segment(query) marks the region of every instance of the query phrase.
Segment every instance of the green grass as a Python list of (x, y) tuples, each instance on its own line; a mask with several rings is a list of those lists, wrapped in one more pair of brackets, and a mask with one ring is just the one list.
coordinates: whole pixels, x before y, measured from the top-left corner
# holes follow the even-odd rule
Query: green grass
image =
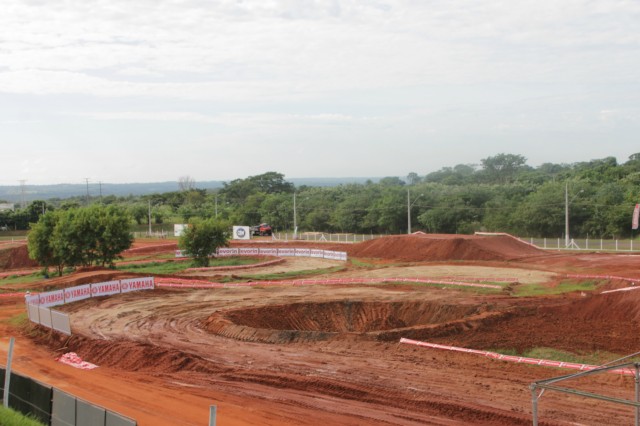
[[(152, 262), (141, 264), (121, 265), (115, 267), (119, 271), (154, 274), (174, 274), (182, 272), (186, 269), (196, 267), (192, 261), (170, 261), (168, 262)], [(228, 258), (211, 259), (209, 267), (238, 266), (254, 264), (263, 261), (255, 258), (245, 258), (232, 257)]]
[(320, 275), (333, 273), (338, 272), (345, 270), (345, 266), (339, 266), (335, 267), (319, 269), (297, 271), (293, 271), (280, 273), (270, 274), (242, 275), (242, 279), (261, 280), (275, 280), (290, 279), (306, 277), (310, 277)]
[(120, 265), (115, 267), (119, 271), (154, 274), (174, 274), (179, 273), (193, 266), (192, 262), (188, 261), (181, 261), (179, 262), (152, 262), (141, 264)]
[(590, 280), (586, 281), (565, 280), (553, 287), (542, 284), (522, 284), (516, 287), (515, 290), (514, 295), (518, 297), (526, 297), (548, 295), (555, 295), (572, 292), (580, 291), (591, 292), (602, 282)]
[(41, 272), (33, 273), (34, 274), (20, 276), (18, 275), (11, 275), (5, 278), (0, 278), (0, 286), (14, 284), (26, 284), (35, 282), (45, 279)]
[(44, 424), (36, 420), (32, 417), (24, 415), (18, 412), (0, 405), (0, 425), (5, 426), (43, 426)]
[(4, 322), (12, 326), (16, 327), (21, 328), (28, 324), (29, 319), (28, 318), (28, 313), (24, 312), (13, 316), (13, 317), (2, 320)]
[[(601, 365), (621, 358), (626, 355), (622, 355), (604, 351), (597, 351), (589, 353), (584, 353), (578, 354), (552, 348), (542, 347), (537, 347), (521, 352), (519, 352), (514, 349), (488, 349), (488, 351), (499, 353), (505, 355), (519, 356), (532, 358), (584, 364), (597, 365)], [(638, 362), (640, 357), (634, 357), (623, 362)]]

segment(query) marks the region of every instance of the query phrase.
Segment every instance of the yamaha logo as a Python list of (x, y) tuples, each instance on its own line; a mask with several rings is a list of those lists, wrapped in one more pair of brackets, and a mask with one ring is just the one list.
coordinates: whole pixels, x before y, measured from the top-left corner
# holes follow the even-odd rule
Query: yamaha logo
[(244, 228), (238, 228), (236, 231), (236, 233), (237, 237), (242, 238), (244, 238), (246, 234), (246, 232)]

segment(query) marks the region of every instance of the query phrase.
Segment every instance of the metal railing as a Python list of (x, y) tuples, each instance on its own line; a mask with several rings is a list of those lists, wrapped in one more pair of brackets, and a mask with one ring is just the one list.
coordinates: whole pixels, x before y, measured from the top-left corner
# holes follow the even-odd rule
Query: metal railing
[(592, 239), (588, 238), (580, 239), (577, 238), (571, 239), (569, 246), (567, 248), (564, 238), (521, 238), (521, 240), (528, 242), (542, 249), (561, 250), (574, 250), (597, 251), (624, 252), (629, 252), (640, 251), (640, 242), (629, 239)]

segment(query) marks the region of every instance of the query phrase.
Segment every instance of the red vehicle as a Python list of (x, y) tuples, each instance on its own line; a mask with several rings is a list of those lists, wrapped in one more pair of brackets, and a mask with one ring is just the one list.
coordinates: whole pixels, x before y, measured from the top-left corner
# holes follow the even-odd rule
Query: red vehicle
[(252, 227), (252, 235), (257, 236), (271, 236), (272, 234), (272, 227), (266, 223), (262, 223), (261, 225), (255, 226)]

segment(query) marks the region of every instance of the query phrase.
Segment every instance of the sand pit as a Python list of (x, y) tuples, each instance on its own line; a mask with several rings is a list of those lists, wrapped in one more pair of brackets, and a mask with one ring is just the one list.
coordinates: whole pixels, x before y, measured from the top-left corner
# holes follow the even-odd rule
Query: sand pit
[[(568, 373), (563, 370), (507, 363), (462, 353), (446, 352), (398, 344), (400, 337), (485, 350), (525, 350), (544, 347), (576, 354), (626, 354), (640, 350), (640, 340), (633, 331), (640, 320), (640, 291), (603, 295), (577, 292), (559, 296), (516, 298), (505, 292), (489, 294), (435, 286), (389, 285), (362, 285), (243, 287), (196, 290), (157, 290), (86, 300), (60, 308), (71, 313), (74, 335), (71, 339), (42, 334), (34, 341), (21, 341), (25, 355), (15, 361), (18, 369), (137, 419), (140, 425), (205, 425), (209, 402), (216, 402), (221, 425), (363, 425), (506, 425), (531, 424), (531, 382)], [(547, 254), (509, 237), (399, 236), (361, 244), (343, 245), (350, 257), (363, 259), (326, 276), (345, 277), (455, 277), (459, 279), (515, 279), (522, 284), (554, 284), (562, 274), (606, 270), (607, 260), (630, 276), (640, 276), (637, 258), (589, 255), (576, 256)], [(606, 403), (555, 395), (541, 399), (540, 418), (546, 424), (632, 424), (633, 411)], [(630, 398), (633, 394), (633, 379), (601, 375), (578, 385), (584, 390)], [(100, 368), (80, 374), (48, 361), (61, 351), (73, 351)], [(66, 279), (74, 284), (117, 278), (113, 271), (86, 271)], [(290, 259), (286, 273), (311, 269), (304, 259)], [(5, 318), (24, 308), (17, 302), (0, 305), (0, 312)], [(380, 254), (399, 243), (395, 252)], [(322, 262), (317, 269), (332, 267)], [(258, 269), (246, 274), (267, 273)]]

